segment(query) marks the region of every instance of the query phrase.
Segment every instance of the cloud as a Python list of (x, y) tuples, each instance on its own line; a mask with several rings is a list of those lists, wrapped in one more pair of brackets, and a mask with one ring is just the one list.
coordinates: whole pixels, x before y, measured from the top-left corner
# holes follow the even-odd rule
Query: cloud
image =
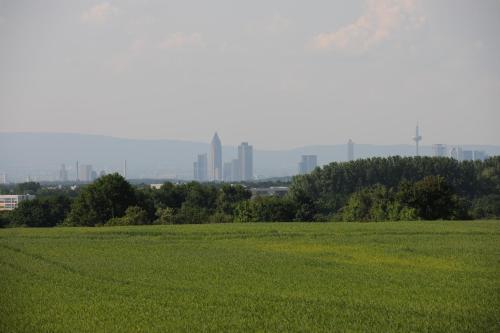
[(103, 2), (105, 3), (98, 4), (83, 12), (81, 16), (82, 22), (87, 23), (99, 24), (107, 22), (112, 17), (116, 15), (118, 11), (116, 7), (113, 6), (107, 2)]
[(201, 34), (196, 32), (188, 34), (180, 32), (176, 32), (168, 36), (166, 39), (159, 43), (159, 48), (170, 49), (180, 48), (197, 47), (203, 47), (205, 44)]
[(329, 49), (331, 48), (354, 52), (363, 52), (389, 39), (393, 34), (402, 29), (411, 29), (420, 27), (426, 18), (419, 13), (417, 0), (367, 0), (364, 14), (357, 18), (354, 22), (343, 27), (334, 32), (321, 33), (313, 37), (312, 46), (317, 49)]

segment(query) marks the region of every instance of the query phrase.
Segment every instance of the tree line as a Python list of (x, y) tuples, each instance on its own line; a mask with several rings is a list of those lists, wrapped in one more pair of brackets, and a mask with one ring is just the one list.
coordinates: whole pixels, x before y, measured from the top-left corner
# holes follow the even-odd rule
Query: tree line
[[(412, 157), (373, 158), (341, 163), (334, 162), (321, 168), (317, 168), (310, 174), (293, 177), (289, 193), (283, 197), (261, 197), (253, 198), (248, 187), (241, 184), (218, 184), (193, 182), (176, 185), (168, 182), (163, 184), (160, 189), (153, 189), (147, 186), (133, 186), (118, 174), (106, 175), (76, 191), (65, 189), (45, 189), (36, 183), (19, 184), (14, 191), (38, 195), (36, 199), (21, 202), (16, 210), (0, 213), (0, 226), (50, 227), (55, 226), (94, 226), (251, 222), (294, 221), (377, 221), (500, 218), (500, 156), (482, 161), (467, 161), (461, 162), (448, 158)], [(6, 188), (0, 188), (5, 194)]]

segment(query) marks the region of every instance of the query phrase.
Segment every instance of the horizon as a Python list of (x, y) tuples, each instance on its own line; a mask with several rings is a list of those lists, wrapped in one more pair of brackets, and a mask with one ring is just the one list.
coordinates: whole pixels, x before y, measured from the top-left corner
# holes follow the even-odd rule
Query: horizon
[[(210, 140), (202, 141), (196, 141), (192, 139), (159, 138), (145, 138), (125, 137), (102, 134), (85, 133), (75, 132), (47, 132), (17, 131), (0, 131), (0, 134), (6, 134), (53, 135), (66, 135), (87, 136), (102, 137), (123, 140), (146, 141), (164, 141), (190, 143), (210, 145)], [(264, 147), (256, 147), (256, 150), (263, 151), (287, 151), (310, 147), (319, 147), (340, 146), (347, 145), (348, 141), (344, 142), (330, 143), (315, 143), (304, 145), (293, 146), (273, 149)], [(477, 146), (477, 147), (484, 146), (500, 146), (500, 143), (484, 143), (464, 142), (460, 143), (440, 142), (436, 142), (434, 143), (430, 143), (418, 144), (422, 147), (431, 147), (436, 144), (442, 144), (448, 147)], [(353, 140), (354, 145), (377, 146), (415, 146), (415, 143), (409, 142), (405, 143), (397, 142), (377, 143), (369, 142), (357, 142)], [(247, 142), (255, 147), (251, 141), (245, 140), (238, 142), (225, 144), (223, 137), (218, 131), (223, 147), (234, 148), (244, 142)]]

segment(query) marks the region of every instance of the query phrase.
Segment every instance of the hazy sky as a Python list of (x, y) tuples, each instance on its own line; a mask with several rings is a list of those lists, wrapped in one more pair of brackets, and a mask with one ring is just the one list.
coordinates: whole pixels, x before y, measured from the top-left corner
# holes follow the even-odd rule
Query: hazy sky
[(500, 0), (432, 0), (256, 1), (213, 0), (209, 1), (138, 1), (45, 1), (0, 0), (0, 131), (34, 131), (91, 133), (133, 138), (166, 138), (208, 142), (217, 129), (224, 145), (248, 141), (259, 149), (287, 148), (312, 144), (342, 144), (350, 138), (359, 143), (410, 143), (416, 121), (420, 122), (424, 144), (449, 143), (500, 144)]

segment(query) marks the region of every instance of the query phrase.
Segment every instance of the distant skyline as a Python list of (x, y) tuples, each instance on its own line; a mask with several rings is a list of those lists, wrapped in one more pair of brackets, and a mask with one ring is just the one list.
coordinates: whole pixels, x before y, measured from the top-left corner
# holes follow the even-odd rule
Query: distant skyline
[(350, 137), (356, 143), (377, 144), (414, 144), (415, 126), (419, 123), (423, 147), (435, 144), (500, 144), (500, 38), (500, 1), (496, 0), (374, 0), (291, 2), (287, 0), (238, 2), (228, 0), (204, 1), (98, 1), (10, 1), (0, 0), (0, 132), (83, 133), (135, 139), (164, 139), (204, 142), (216, 131), (223, 135), (224, 145), (237, 146), (242, 140), (250, 142), (257, 149), (289, 149), (303, 146), (345, 144)]

